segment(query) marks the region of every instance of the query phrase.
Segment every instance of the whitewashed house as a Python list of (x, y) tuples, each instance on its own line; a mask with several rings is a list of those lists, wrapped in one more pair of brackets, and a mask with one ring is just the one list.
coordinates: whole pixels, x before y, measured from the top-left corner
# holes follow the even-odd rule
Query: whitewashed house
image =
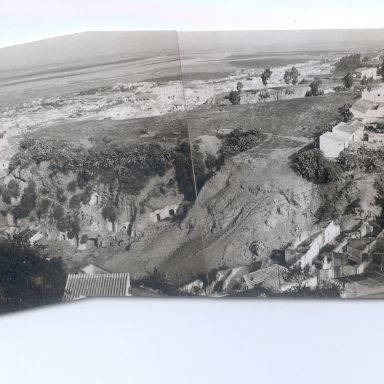
[(372, 89), (368, 90), (369, 89), (364, 89), (362, 93), (361, 99), (370, 101), (378, 103), (384, 103), (384, 84), (380, 84), (380, 85)]
[(371, 78), (375, 81), (378, 77), (377, 72), (377, 67), (363, 67), (355, 70), (355, 72), (356, 78), (361, 79), (365, 77), (367, 78)]
[(364, 136), (364, 124), (358, 120), (354, 120), (347, 123), (342, 122), (337, 125), (333, 127), (332, 132), (327, 132), (320, 136), (320, 149), (323, 153), (325, 157), (330, 158), (336, 158), (342, 151), (346, 149), (351, 145), (362, 141)]
[(9, 144), (6, 136), (5, 132), (1, 132), (3, 133), (0, 133), (0, 150), (1, 150), (8, 147)]
[(155, 223), (166, 219), (172, 218), (181, 214), (182, 212), (182, 208), (179, 202), (175, 204), (169, 205), (161, 209), (156, 210), (150, 213), (149, 215), (149, 219), (153, 222)]
[(370, 90), (367, 89), (363, 90), (361, 99), (354, 103), (350, 110), (353, 114), (355, 118), (361, 120), (365, 124), (380, 123), (384, 123), (384, 84), (380, 85)]

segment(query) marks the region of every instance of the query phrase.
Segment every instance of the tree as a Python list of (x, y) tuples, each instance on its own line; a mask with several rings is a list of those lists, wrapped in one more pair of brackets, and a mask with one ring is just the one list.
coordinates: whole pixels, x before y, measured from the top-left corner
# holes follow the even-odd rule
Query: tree
[(37, 196), (35, 188), (35, 184), (34, 182), (30, 180), (28, 184), (28, 187), (25, 188), (19, 204), (19, 205), (15, 207), (12, 211), (13, 216), (16, 220), (19, 219), (28, 217), (31, 212), (35, 209), (36, 205)]
[(368, 79), (366, 75), (364, 75), (360, 82), (361, 85), (367, 85), (368, 83)]
[(320, 89), (321, 84), (322, 86), (322, 81), (320, 79), (316, 79), (310, 83), (309, 88), (310, 86), (311, 95), (313, 96), (317, 96), (321, 94)]
[(382, 76), (383, 80), (384, 78), (384, 56), (383, 59), (381, 60), (383, 60), (381, 65), (378, 70), (378, 74)]
[(284, 74), (283, 78), (286, 84), (290, 84), (291, 80), (291, 74), (289, 70), (287, 69)]
[(232, 105), (238, 105), (240, 102), (240, 93), (237, 91), (233, 91), (233, 89), (230, 93), (228, 98)]
[(290, 84), (291, 82), (294, 86), (295, 85), (298, 83), (298, 78), (300, 74), (296, 67), (294, 66), (291, 68), (286, 70), (283, 77), (286, 84)]
[(294, 284), (292, 288), (290, 289), (297, 291), (301, 291), (305, 286), (305, 282), (311, 277), (310, 270), (310, 266), (307, 264), (303, 269), (300, 264), (296, 264), (294, 265), (288, 269), (282, 272), (282, 278), (287, 282), (292, 283)]
[(111, 206), (105, 206), (102, 211), (102, 215), (104, 219), (108, 220), (113, 223), (116, 222), (117, 218), (117, 211), (115, 207)]
[(295, 85), (298, 83), (298, 78), (300, 74), (298, 70), (294, 65), (291, 69), (291, 74), (292, 84)]
[(65, 213), (64, 208), (60, 205), (56, 205), (53, 209), (52, 214), (54, 219), (57, 220), (61, 219), (64, 215)]
[(266, 68), (262, 74), (261, 75), (262, 82), (264, 86), (266, 86), (272, 74), (272, 70), (271, 72), (270, 68)]
[(238, 82), (236, 87), (239, 94), (240, 94), (243, 88), (243, 86), (242, 82)]
[(30, 248), (20, 244), (5, 242), (0, 242), (0, 312), (5, 312), (18, 310), (61, 301), (64, 290), (65, 282), (66, 278), (63, 264), (61, 259), (47, 259), (40, 249)]
[(352, 73), (349, 72), (343, 77), (342, 82), (343, 80), (343, 85), (348, 89), (350, 89), (352, 87), (353, 83), (353, 77)]
[(353, 113), (350, 110), (352, 106), (349, 104), (344, 104), (343, 106), (339, 107), (339, 109), (338, 110), (341, 116), (343, 121), (346, 122), (350, 121), (353, 117)]

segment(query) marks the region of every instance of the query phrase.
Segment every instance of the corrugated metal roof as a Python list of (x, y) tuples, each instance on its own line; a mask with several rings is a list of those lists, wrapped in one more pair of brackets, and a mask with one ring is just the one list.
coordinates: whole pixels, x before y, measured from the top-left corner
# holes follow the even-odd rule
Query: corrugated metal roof
[(70, 274), (68, 275), (63, 298), (63, 301), (69, 301), (89, 297), (119, 297), (130, 296), (129, 292), (130, 286), (130, 280), (129, 273), (106, 273), (102, 274), (95, 274), (91, 275), (85, 274)]

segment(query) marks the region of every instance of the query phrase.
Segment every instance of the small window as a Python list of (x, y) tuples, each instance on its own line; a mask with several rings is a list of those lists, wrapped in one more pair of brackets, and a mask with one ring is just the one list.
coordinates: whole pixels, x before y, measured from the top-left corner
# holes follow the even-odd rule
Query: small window
[(157, 220), (160, 221), (161, 219), (160, 214), (155, 215), (157, 216)]

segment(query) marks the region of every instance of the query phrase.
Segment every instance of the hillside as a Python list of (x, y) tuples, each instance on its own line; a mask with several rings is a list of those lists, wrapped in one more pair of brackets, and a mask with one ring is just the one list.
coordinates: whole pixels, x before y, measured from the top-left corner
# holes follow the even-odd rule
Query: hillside
[[(290, 242), (303, 230), (312, 226), (317, 220), (316, 214), (323, 202), (325, 195), (334, 193), (333, 189), (317, 187), (294, 173), (290, 167), (290, 156), (338, 118), (338, 108), (355, 97), (353, 92), (298, 100), (290, 100), (254, 105), (242, 105), (194, 111), (131, 121), (90, 121), (41, 129), (21, 143), (21, 151), (12, 159), (12, 171), (2, 189), (1, 220), (11, 226), (14, 220), (21, 229), (40, 228), (49, 234), (47, 245), (53, 253), (62, 255), (69, 270), (90, 261), (111, 271), (128, 271), (134, 276), (140, 276), (156, 268), (184, 276), (218, 267), (244, 265), (257, 261), (266, 262), (273, 251), (281, 248)], [(191, 130), (193, 157), (198, 194), (196, 199), (191, 164), (190, 149), (186, 133), (186, 123)], [(216, 135), (217, 128), (245, 128), (224, 138)], [(174, 214), (165, 220), (156, 220), (156, 211), (165, 208)], [(154, 133), (150, 138), (143, 131)], [(99, 239), (104, 246), (95, 246)], [(180, 213), (175, 214), (175, 203)]]

